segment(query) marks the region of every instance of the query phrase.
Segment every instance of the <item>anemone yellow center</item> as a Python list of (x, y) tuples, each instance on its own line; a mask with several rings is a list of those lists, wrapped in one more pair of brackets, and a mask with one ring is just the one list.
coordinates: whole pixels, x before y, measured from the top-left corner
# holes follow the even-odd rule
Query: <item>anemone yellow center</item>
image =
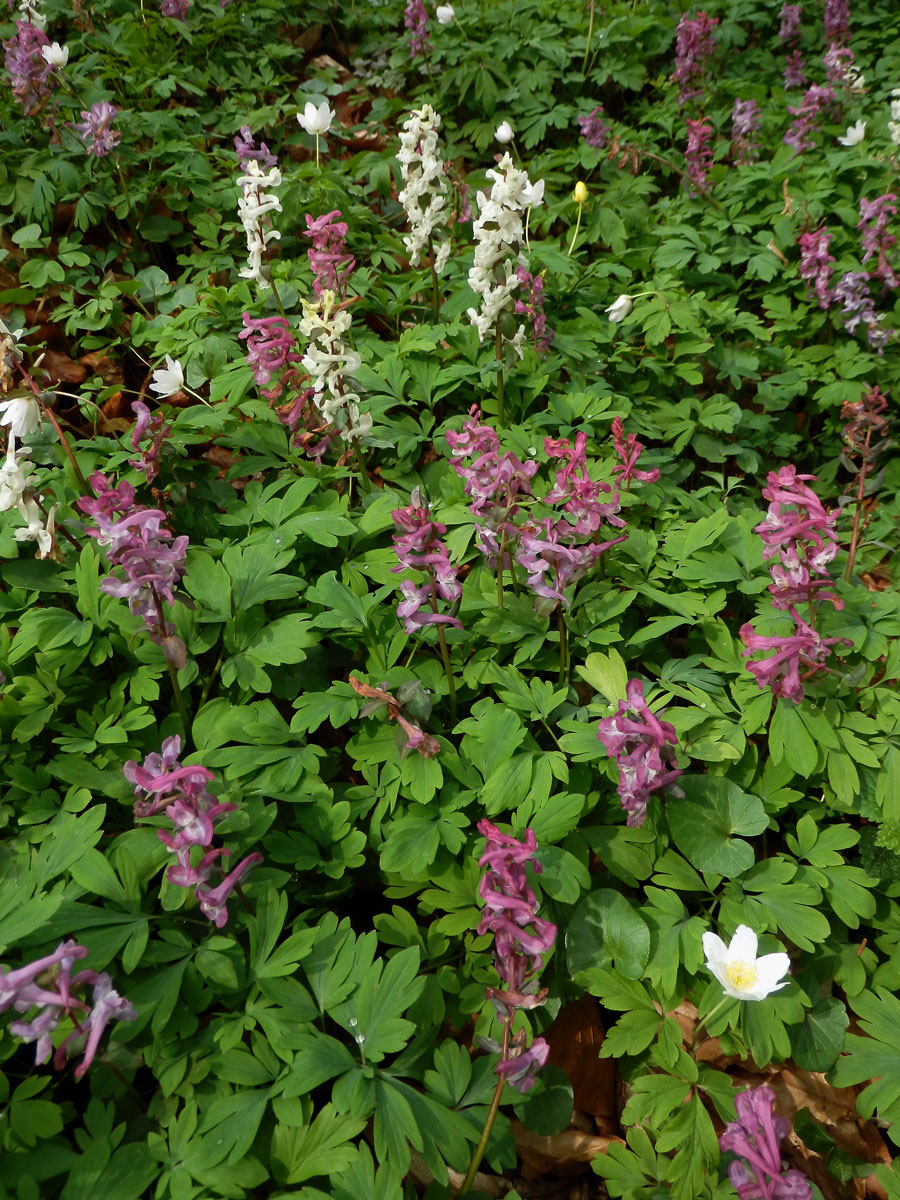
[(740, 991), (748, 989), (758, 981), (758, 972), (755, 965), (741, 960), (736, 960), (727, 964), (725, 968), (725, 976), (734, 989)]

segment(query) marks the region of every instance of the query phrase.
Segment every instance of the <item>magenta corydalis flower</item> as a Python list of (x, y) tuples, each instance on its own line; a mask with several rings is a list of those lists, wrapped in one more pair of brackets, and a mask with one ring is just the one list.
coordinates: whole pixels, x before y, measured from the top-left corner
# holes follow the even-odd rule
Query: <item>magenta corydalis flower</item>
[(834, 291), (834, 300), (841, 305), (840, 316), (845, 329), (852, 336), (860, 326), (864, 326), (869, 345), (882, 355), (892, 332), (882, 326), (880, 314), (876, 312), (874, 303), (869, 288), (869, 275), (865, 272), (846, 272), (839, 281)]
[(887, 193), (870, 202), (864, 198), (860, 198), (860, 211), (861, 219), (856, 228), (862, 231), (863, 264), (877, 254), (877, 263), (872, 273), (873, 277), (880, 279), (885, 286), (892, 289), (897, 288), (899, 281), (892, 266), (888, 260), (889, 253), (897, 243), (897, 236), (888, 233), (888, 224), (897, 214), (897, 194)]
[(597, 105), (589, 115), (577, 118), (577, 122), (582, 135), (589, 146), (598, 152), (605, 147), (610, 130), (601, 117), (604, 111), (602, 105)]
[(827, 568), (838, 552), (837, 536), (834, 529), (836, 516), (827, 512), (816, 494), (808, 485), (808, 481), (815, 481), (815, 476), (798, 474), (794, 465), (787, 464), (776, 472), (770, 472), (762, 495), (769, 503), (765, 520), (754, 528), (764, 542), (763, 561), (779, 558), (779, 562), (770, 568), (773, 581), (769, 588), (775, 609), (788, 610), (798, 603), (811, 601), (815, 595), (829, 600), (839, 609), (844, 604), (831, 592), (819, 593), (819, 589), (827, 587), (830, 580)]
[(797, 241), (801, 251), (800, 275), (807, 283), (808, 289), (814, 293), (820, 308), (827, 310), (834, 298), (834, 292), (828, 287), (835, 258), (828, 253), (832, 236), (826, 227), (801, 234)]
[(493, 1072), (504, 1079), (519, 1092), (524, 1093), (534, 1085), (537, 1073), (547, 1062), (550, 1050), (549, 1044), (543, 1037), (535, 1037), (527, 1050), (523, 1050), (498, 1063)]
[(411, 57), (414, 58), (420, 54), (425, 55), (430, 51), (431, 46), (428, 28), (428, 13), (422, 0), (407, 0), (404, 20)]
[(729, 1123), (719, 1140), (720, 1151), (734, 1153), (737, 1157), (729, 1166), (729, 1177), (741, 1200), (811, 1200), (812, 1190), (809, 1181), (802, 1173), (794, 1169), (784, 1170), (779, 1146), (790, 1130), (787, 1120), (774, 1112), (775, 1094), (764, 1086), (739, 1093), (734, 1101), (738, 1120)]
[(161, 4), (160, 11), (163, 16), (186, 22), (190, 6), (190, 0), (161, 0)]
[(519, 315), (526, 315), (530, 320), (535, 349), (540, 353), (546, 352), (549, 348), (555, 333), (548, 328), (546, 315), (544, 309), (544, 281), (542, 273), (530, 274), (525, 267), (519, 266), (516, 273), (520, 286), (519, 295), (514, 304), (514, 312)]
[[(132, 449), (141, 451), (141, 458), (130, 460), (128, 464), (145, 474), (148, 485), (154, 482), (159, 472), (159, 458), (162, 446), (172, 433), (172, 427), (160, 412), (152, 413), (145, 403), (139, 400), (132, 403), (132, 410), (137, 418), (132, 431), (131, 445)], [(142, 448), (141, 444), (148, 433), (150, 438), (150, 444)]]
[(346, 250), (344, 243), (348, 230), (347, 222), (334, 219), (341, 216), (340, 210), (334, 210), (326, 215), (314, 219), (307, 213), (305, 217), (307, 232), (303, 235), (313, 241), (313, 247), (306, 253), (314, 273), (313, 290), (320, 298), (326, 288), (339, 296), (345, 296), (347, 282), (356, 265), (355, 257)]
[(250, 126), (245, 125), (240, 128), (239, 132), (233, 139), (235, 151), (242, 166), (253, 160), (258, 161), (263, 167), (270, 168), (277, 165), (278, 161), (277, 156), (271, 153), (266, 143), (262, 142), (257, 146)]
[(757, 135), (760, 129), (761, 119), (757, 103), (754, 99), (744, 100), (736, 99), (733, 106), (731, 136), (735, 160), (740, 165), (751, 161), (758, 155), (759, 145)]
[(683, 772), (674, 767), (677, 734), (673, 726), (651, 712), (644, 699), (643, 686), (639, 680), (633, 679), (627, 683), (625, 700), (620, 701), (615, 715), (599, 721), (597, 737), (610, 756), (616, 759), (619, 772), (618, 791), (621, 806), (628, 814), (626, 825), (639, 827), (643, 824), (650, 795), (655, 791), (672, 785)]
[(805, 93), (799, 106), (788, 106), (788, 112), (795, 118), (783, 139), (784, 143), (794, 147), (794, 158), (815, 146), (815, 134), (818, 130), (821, 115), (830, 107), (836, 103), (837, 97), (832, 86), (812, 85)]
[(623, 423), (619, 416), (612, 421), (611, 429), (614, 450), (622, 462), (613, 467), (613, 474), (619, 477), (617, 482), (627, 489), (633, 479), (645, 482), (656, 482), (660, 477), (660, 471), (656, 468), (646, 471), (637, 469), (637, 464), (644, 450), (643, 444), (638, 441), (635, 434), (625, 435)]
[(33, 114), (51, 94), (52, 90), (48, 83), (53, 67), (42, 55), (41, 50), (52, 43), (43, 31), (30, 21), (20, 20), (16, 22), (16, 36), (3, 43), (5, 62), (12, 92), (26, 114)]
[(702, 84), (706, 61), (713, 52), (715, 45), (715, 30), (719, 22), (719, 18), (710, 18), (705, 11), (699, 11), (694, 19), (682, 14), (677, 28), (675, 57), (676, 65), (672, 78), (680, 86), (678, 103), (682, 107), (687, 101), (702, 94)]
[(808, 81), (806, 74), (806, 62), (800, 50), (795, 48), (786, 58), (783, 73), (784, 88), (798, 88), (805, 87)]
[(779, 40), (789, 44), (798, 39), (800, 35), (800, 25), (802, 17), (802, 5), (784, 2), (781, 7), (780, 16)]
[(296, 350), (294, 334), (285, 318), (280, 316), (253, 317), (245, 311), (242, 315), (243, 329), (238, 335), (238, 339), (247, 341), (247, 364), (253, 372), (255, 382), (261, 387), (262, 393), (267, 399), (276, 399), (284, 388), (278, 385), (268, 390), (263, 386), (270, 384), (274, 377), (285, 368), (302, 361), (302, 355)]
[(391, 570), (396, 573), (409, 569), (426, 572), (429, 580), (420, 586), (407, 579), (400, 584), (404, 598), (398, 606), (397, 613), (407, 633), (414, 633), (426, 625), (448, 624), (461, 630), (462, 624), (455, 618), (437, 611), (437, 596), (452, 602), (460, 598), (462, 591), (456, 568), (450, 563), (447, 551), (441, 539), (446, 532), (446, 525), (431, 520), (429, 509), (418, 503), (418, 488), (413, 494), (413, 503), (403, 509), (392, 511), (395, 526), (394, 543), (399, 564)]
[(825, 0), (823, 20), (825, 37), (828, 42), (844, 43), (849, 37), (849, 0)]
[(227, 923), (229, 914), (226, 903), (234, 890), (238, 888), (244, 876), (263, 860), (263, 855), (257, 851), (246, 856), (215, 888), (211, 888), (205, 883), (199, 884), (194, 891), (203, 914), (219, 928), (223, 928)]
[(109, 154), (121, 141), (122, 133), (111, 128), (112, 121), (118, 116), (118, 109), (113, 105), (105, 101), (98, 101), (89, 110), (82, 110), (81, 115), (83, 119), (81, 123), (70, 123), (70, 127), (81, 137), (84, 142), (88, 156), (103, 157)]
[(707, 121), (687, 119), (688, 139), (685, 152), (686, 172), (693, 185), (692, 194), (706, 189), (708, 176), (713, 164), (713, 153), (711, 143), (713, 131)]
[(741, 626), (740, 637), (746, 647), (742, 653), (747, 659), (759, 650), (774, 651), (767, 658), (754, 662), (748, 662), (747, 668), (754, 676), (760, 689), (770, 688), (775, 697), (784, 697), (798, 704), (804, 697), (804, 682), (821, 670), (831, 652), (830, 646), (847, 641), (841, 638), (823, 638), (801, 618), (795, 608), (789, 608), (790, 613), (796, 623), (792, 634), (769, 636), (758, 635), (750, 623)]

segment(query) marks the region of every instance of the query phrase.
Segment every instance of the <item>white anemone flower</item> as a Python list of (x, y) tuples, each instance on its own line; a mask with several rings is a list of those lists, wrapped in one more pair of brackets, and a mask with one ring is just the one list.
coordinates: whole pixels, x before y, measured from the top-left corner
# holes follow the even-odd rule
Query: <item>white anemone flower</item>
[(66, 66), (69, 58), (69, 48), (66, 46), (62, 46), (57, 42), (53, 42), (52, 44), (41, 47), (41, 56), (51, 67), (60, 69)]
[(150, 390), (154, 391), (162, 399), (169, 397), (181, 390), (184, 384), (184, 374), (180, 362), (167, 355), (165, 361), (165, 367), (158, 368), (153, 372)]
[(0, 425), (7, 425), (14, 437), (20, 440), (27, 437), (38, 429), (40, 422), (40, 407), (36, 398), (27, 394), (0, 401)]
[(514, 136), (514, 131), (511, 125), (508, 121), (503, 121), (496, 130), (494, 136), (496, 141), (502, 144), (507, 144), (513, 140)]
[(859, 144), (865, 138), (866, 124), (865, 120), (857, 120), (855, 123), (847, 128), (845, 136), (836, 138), (838, 142), (847, 147)]
[(330, 108), (327, 101), (323, 101), (317, 108), (311, 101), (306, 101), (303, 113), (297, 113), (297, 121), (308, 134), (319, 137), (329, 133), (335, 114)]
[(614, 323), (619, 323), (625, 320), (631, 312), (633, 307), (633, 302), (631, 297), (627, 294), (621, 294), (612, 305), (605, 309), (605, 311), (610, 321)]
[(702, 941), (707, 967), (722, 986), (725, 997), (743, 1000), (759, 1001), (785, 986), (789, 980), (783, 979), (790, 967), (790, 957), (782, 951), (757, 957), (758, 935), (746, 925), (739, 924), (727, 948), (719, 936), (711, 932), (704, 933)]
[(451, 24), (455, 16), (455, 11), (452, 5), (446, 5), (439, 5), (436, 7), (435, 14), (439, 24), (444, 25)]

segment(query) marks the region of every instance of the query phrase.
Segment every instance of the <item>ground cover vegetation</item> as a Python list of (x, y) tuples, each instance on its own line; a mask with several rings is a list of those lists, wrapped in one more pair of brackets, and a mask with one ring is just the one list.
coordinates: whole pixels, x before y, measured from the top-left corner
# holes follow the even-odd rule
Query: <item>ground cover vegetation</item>
[(900, 20), (894, 0), (710, 0), (704, 11), (659, 0), (504, 0), (325, 2), (11, 0), (2, 32), (6, 84), (0, 96), (0, 363), (0, 1198), (445, 1200), (452, 1196), (896, 1200), (900, 1110), (900, 604), (896, 593)]

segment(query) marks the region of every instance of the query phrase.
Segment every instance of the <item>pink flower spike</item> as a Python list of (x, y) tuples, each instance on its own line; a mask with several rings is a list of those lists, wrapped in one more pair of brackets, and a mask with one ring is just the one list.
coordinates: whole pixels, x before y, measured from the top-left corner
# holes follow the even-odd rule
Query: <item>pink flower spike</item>
[(503, 1078), (517, 1090), (523, 1093), (529, 1090), (535, 1082), (537, 1072), (546, 1064), (549, 1055), (550, 1047), (544, 1038), (536, 1037), (528, 1049), (495, 1065), (494, 1073)]

